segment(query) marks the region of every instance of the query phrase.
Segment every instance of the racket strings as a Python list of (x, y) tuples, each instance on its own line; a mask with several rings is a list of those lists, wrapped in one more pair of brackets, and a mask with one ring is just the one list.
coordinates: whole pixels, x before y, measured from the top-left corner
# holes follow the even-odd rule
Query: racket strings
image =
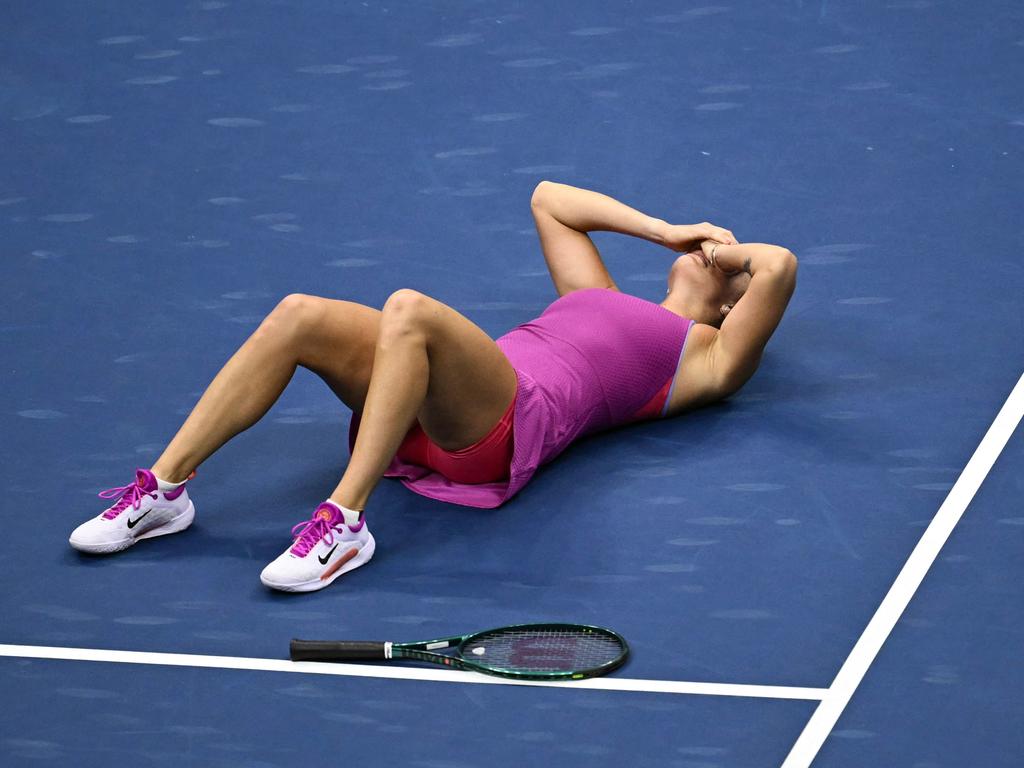
[(465, 657), (489, 666), (519, 672), (561, 672), (594, 669), (611, 663), (622, 656), (624, 648), (617, 638), (602, 633), (579, 630), (549, 629), (512, 629), (482, 635), (472, 639), (462, 650)]

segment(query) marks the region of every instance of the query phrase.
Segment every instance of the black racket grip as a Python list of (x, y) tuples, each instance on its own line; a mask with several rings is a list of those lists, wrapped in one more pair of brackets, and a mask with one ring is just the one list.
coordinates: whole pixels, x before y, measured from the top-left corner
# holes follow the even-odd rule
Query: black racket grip
[(290, 658), (294, 661), (339, 661), (362, 660), (386, 660), (385, 643), (374, 641), (316, 641), (297, 639), (293, 639), (290, 644)]

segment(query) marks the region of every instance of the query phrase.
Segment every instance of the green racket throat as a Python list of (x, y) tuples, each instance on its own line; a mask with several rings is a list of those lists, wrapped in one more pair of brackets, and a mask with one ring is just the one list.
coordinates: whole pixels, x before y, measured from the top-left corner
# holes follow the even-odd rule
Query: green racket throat
[(393, 661), (402, 660), (426, 662), (463, 670), (471, 670), (513, 679), (534, 680), (572, 680), (604, 675), (621, 666), (629, 655), (628, 645), (621, 635), (609, 629), (587, 625), (545, 623), (508, 626), (471, 634), (410, 643), (367, 641), (313, 641), (293, 639), (289, 648), (292, 661)]

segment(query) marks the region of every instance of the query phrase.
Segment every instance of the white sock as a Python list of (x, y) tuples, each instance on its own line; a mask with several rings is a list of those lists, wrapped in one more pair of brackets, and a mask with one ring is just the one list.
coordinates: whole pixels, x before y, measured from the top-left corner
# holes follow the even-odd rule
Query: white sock
[(188, 480), (175, 483), (170, 482), (160, 478), (154, 474), (155, 479), (157, 480), (158, 490), (163, 491), (168, 491), (175, 490)]
[(357, 526), (362, 518), (362, 512), (350, 509), (330, 499), (325, 499), (326, 502), (336, 507), (343, 514), (345, 525), (349, 527)]

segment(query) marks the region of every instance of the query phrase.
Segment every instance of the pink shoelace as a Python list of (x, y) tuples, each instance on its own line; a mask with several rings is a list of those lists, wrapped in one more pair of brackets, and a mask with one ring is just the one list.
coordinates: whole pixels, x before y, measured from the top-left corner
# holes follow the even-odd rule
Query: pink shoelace
[(334, 532), (343, 533), (344, 529), (342, 521), (338, 521), (337, 525), (332, 525), (330, 521), (324, 518), (318, 511), (311, 519), (293, 527), (292, 535), (298, 537), (290, 552), (300, 557), (305, 557), (314, 546), (323, 538), (329, 547), (334, 542)]
[(115, 504), (103, 514), (103, 518), (108, 520), (116, 518), (130, 503), (135, 510), (140, 509), (142, 497), (149, 495), (156, 499), (157, 493), (146, 493), (137, 483), (133, 482), (127, 486), (108, 489), (100, 492), (98, 496), (105, 499), (120, 498)]

